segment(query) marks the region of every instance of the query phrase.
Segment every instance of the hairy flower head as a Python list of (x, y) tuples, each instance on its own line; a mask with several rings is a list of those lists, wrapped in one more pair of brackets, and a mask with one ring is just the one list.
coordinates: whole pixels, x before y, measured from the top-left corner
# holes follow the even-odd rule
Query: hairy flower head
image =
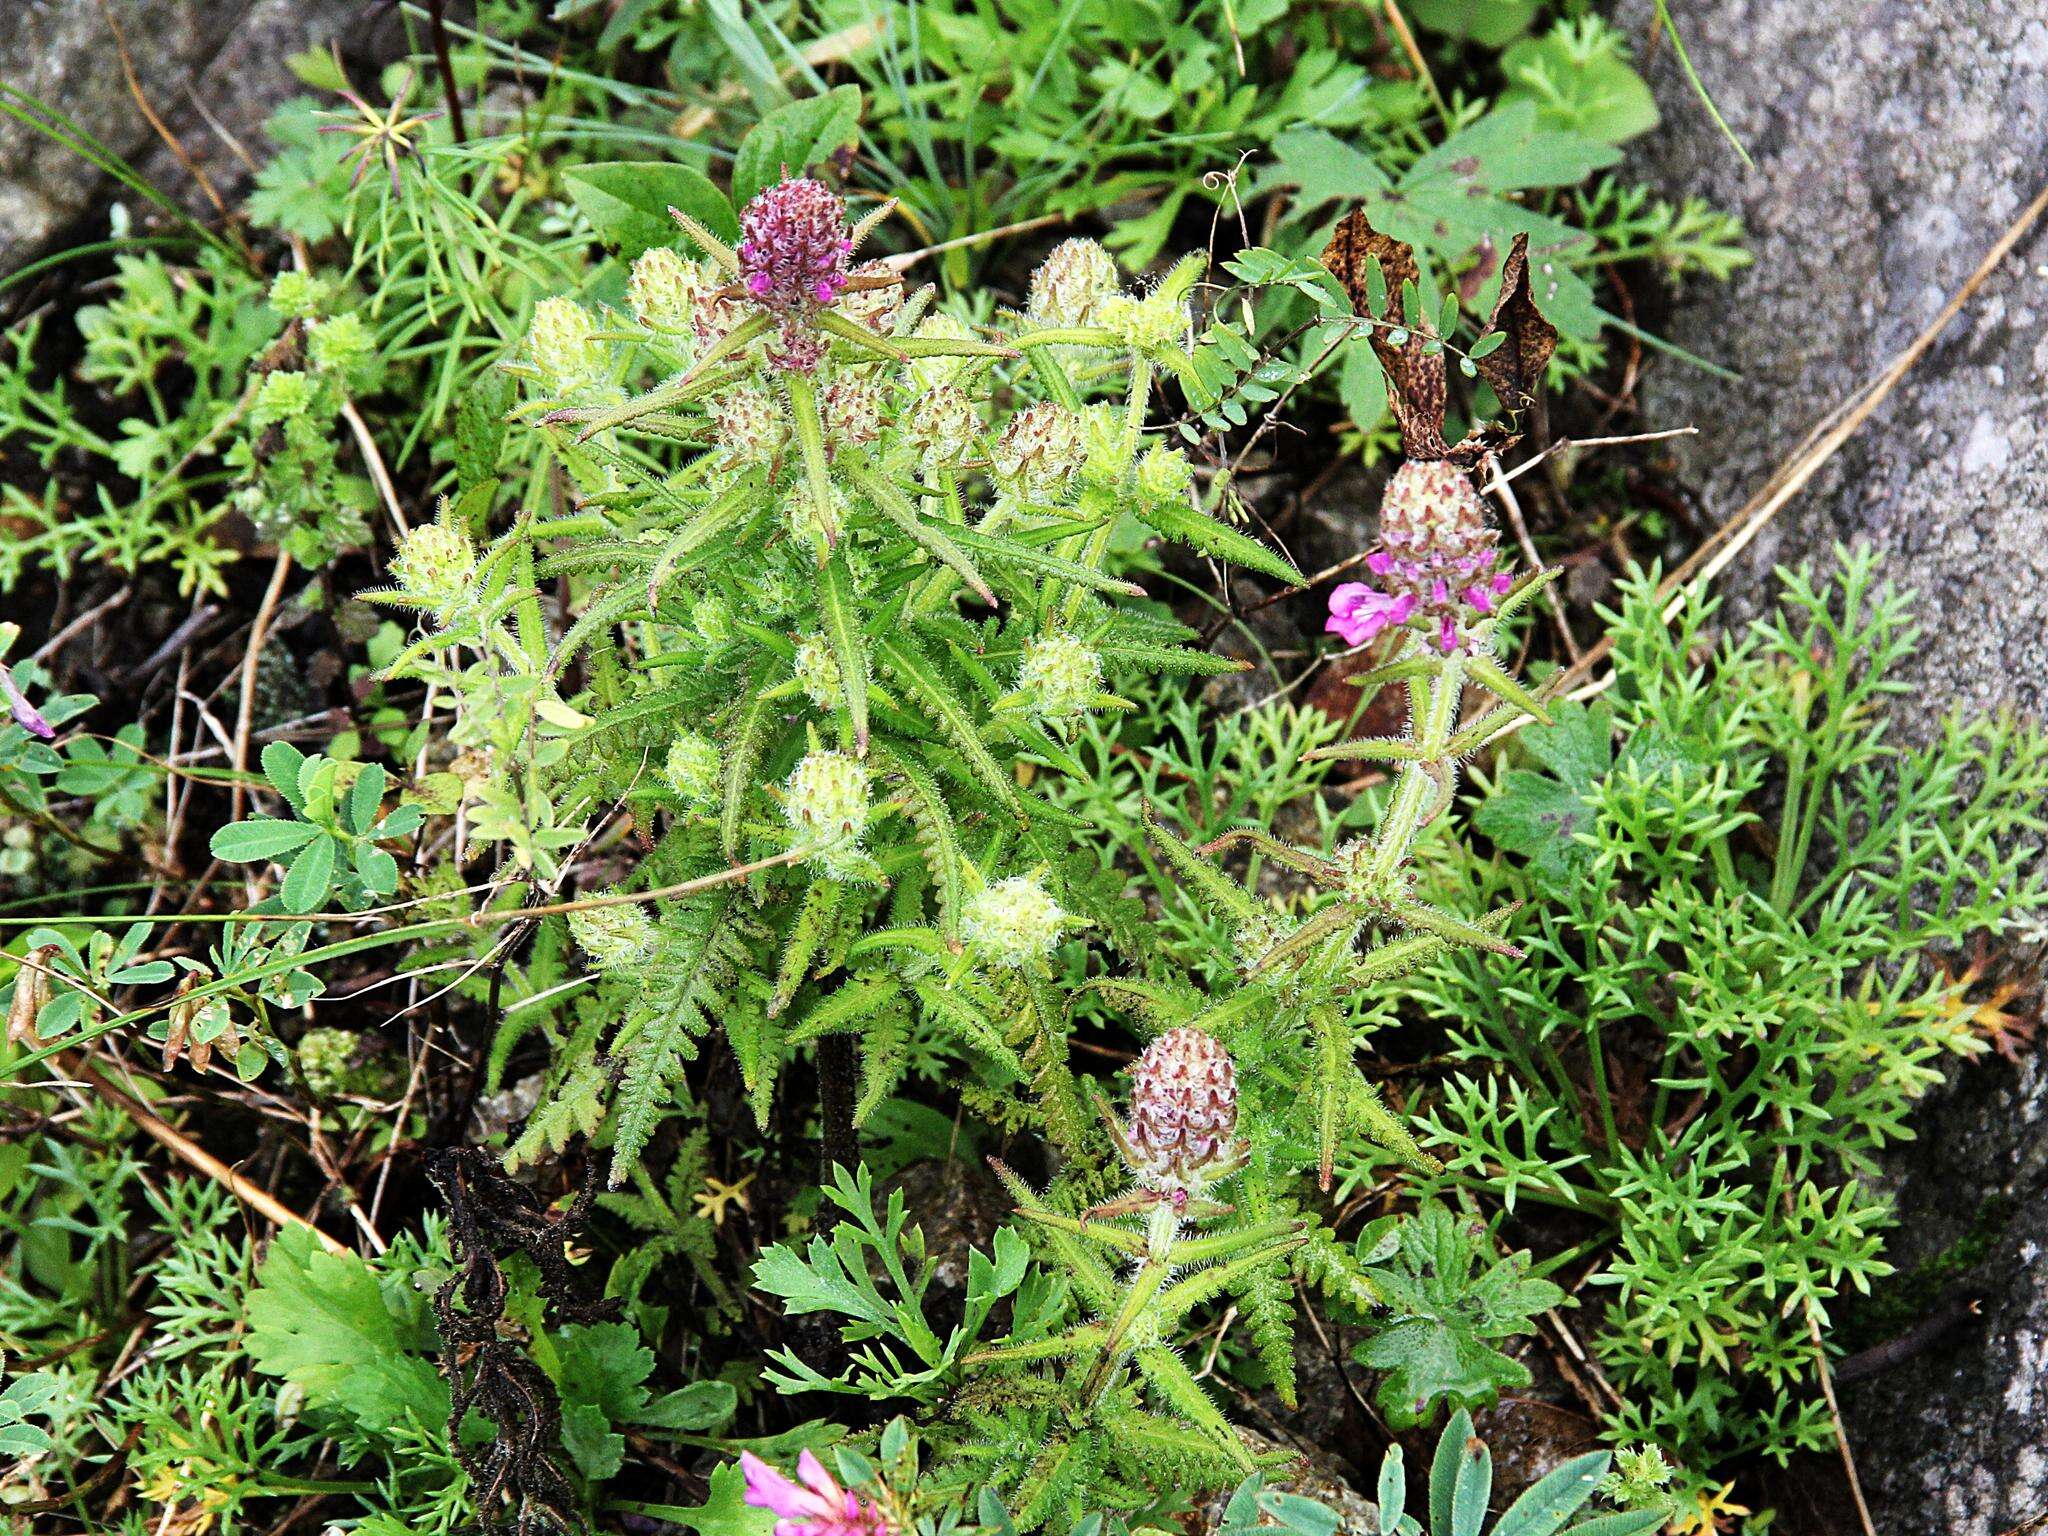
[(908, 410), (902, 426), (904, 439), (918, 451), (925, 467), (951, 467), (967, 457), (982, 424), (973, 399), (955, 385), (943, 384), (920, 391)]
[(644, 907), (637, 902), (577, 909), (568, 914), (570, 933), (598, 971), (624, 970), (643, 965), (654, 956), (658, 944), (658, 929)]
[(856, 854), (868, 820), (871, 775), (867, 765), (853, 755), (831, 750), (814, 750), (799, 762), (785, 785), (784, 809), (786, 817), (806, 846), (816, 849), (824, 866), (835, 873), (852, 865), (848, 855)]
[(1226, 1048), (1212, 1036), (1194, 1027), (1179, 1027), (1160, 1036), (1147, 1047), (1132, 1070), (1132, 1098), (1125, 1138), (1141, 1183), (1167, 1192), (1198, 1187), (1213, 1168), (1230, 1158), (1238, 1108), (1234, 1064)]
[(1484, 506), (1464, 472), (1448, 461), (1405, 461), (1390, 479), (1381, 510), (1381, 545), (1367, 557), (1366, 566), (1382, 584), (1344, 583), (1331, 592), (1326, 630), (1340, 634), (1348, 645), (1361, 645), (1384, 629), (1419, 619), (1431, 643), (1445, 655), (1470, 647), (1470, 625), (1492, 613), (1513, 584), (1513, 572), (1498, 568), (1497, 534), (1487, 521)]
[(468, 535), (445, 516), (412, 528), (402, 538), (390, 567), (399, 590), (438, 613), (445, 613), (466, 595), (476, 566), (476, 555)]
[(548, 392), (565, 397), (603, 380), (608, 365), (605, 346), (595, 338), (593, 320), (581, 306), (568, 298), (552, 297), (541, 301), (535, 308), (526, 339), (526, 354)]
[(1025, 499), (1039, 501), (1054, 500), (1063, 495), (1085, 455), (1080, 418), (1071, 410), (1053, 401), (1039, 401), (1016, 413), (1005, 427), (994, 449), (993, 462), (995, 469)]
[(796, 678), (806, 696), (814, 706), (822, 711), (829, 711), (837, 707), (843, 698), (843, 676), (835, 654), (823, 639), (814, 637), (800, 643), (796, 652), (794, 664)]
[(716, 742), (697, 731), (683, 730), (672, 742), (662, 768), (662, 776), (678, 796), (693, 807), (714, 805), (718, 801), (721, 758)]
[(963, 906), (961, 928), (963, 937), (978, 948), (991, 964), (1010, 969), (1021, 968), (1049, 954), (1060, 942), (1069, 919), (1038, 879), (1028, 876), (1012, 876), (974, 893)]
[(1100, 656), (1070, 634), (1058, 633), (1029, 639), (1020, 666), (1017, 691), (1026, 696), (1034, 713), (1044, 719), (1065, 719), (1082, 713), (1091, 707), (1104, 686)]
[(1026, 307), (1027, 318), (1047, 328), (1069, 329), (1093, 324), (1104, 300), (1119, 292), (1119, 277), (1114, 259), (1099, 243), (1085, 238), (1071, 238), (1054, 247), (1032, 276)]
[(751, 385), (739, 385), (722, 391), (710, 407), (717, 442), (731, 459), (741, 463), (765, 463), (779, 455), (788, 437), (788, 421), (778, 400), (763, 390)]
[(694, 331), (700, 299), (715, 285), (708, 281), (702, 267), (668, 247), (651, 247), (634, 261), (626, 288), (628, 307), (639, 322), (650, 329), (669, 334), (682, 334)]

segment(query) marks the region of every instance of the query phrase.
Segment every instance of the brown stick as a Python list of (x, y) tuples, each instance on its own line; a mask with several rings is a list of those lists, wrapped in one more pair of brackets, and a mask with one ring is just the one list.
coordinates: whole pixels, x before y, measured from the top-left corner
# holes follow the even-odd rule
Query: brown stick
[(61, 1073), (86, 1084), (133, 1119), (140, 1129), (190, 1166), (226, 1187), (235, 1197), (280, 1226), (295, 1226), (309, 1231), (331, 1254), (346, 1255), (351, 1250), (195, 1143), (108, 1080), (81, 1055), (69, 1060), (61, 1054), (53, 1063)]

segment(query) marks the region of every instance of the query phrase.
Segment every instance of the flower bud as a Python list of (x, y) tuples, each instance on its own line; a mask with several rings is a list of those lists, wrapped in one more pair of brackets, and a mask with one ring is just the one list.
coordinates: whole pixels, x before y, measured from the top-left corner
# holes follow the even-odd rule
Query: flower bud
[(1159, 292), (1141, 298), (1124, 294), (1112, 294), (1102, 299), (1095, 316), (1095, 321), (1116, 335), (1123, 344), (1137, 354), (1152, 354), (1179, 343), (1188, 329), (1189, 317), (1184, 304)]
[(730, 605), (720, 593), (712, 592), (699, 597), (692, 607), (690, 617), (691, 626), (698, 636), (711, 645), (722, 645), (731, 638), (733, 631), (733, 616)]
[(1080, 467), (1085, 454), (1080, 421), (1075, 412), (1054, 402), (1041, 400), (1013, 416), (998, 440), (992, 461), (997, 472), (1012, 483), (1013, 489), (1027, 500), (1044, 501), (1057, 499)]
[(904, 289), (901, 281), (883, 261), (867, 261), (854, 269), (852, 275), (856, 279), (890, 279), (874, 286), (853, 289), (845, 293), (838, 306), (841, 313), (881, 335), (892, 334), (904, 303)]
[(1139, 461), (1137, 468), (1137, 490), (1141, 501), (1153, 506), (1185, 504), (1193, 478), (1191, 465), (1183, 451), (1157, 441)]
[(646, 328), (669, 334), (683, 334), (693, 332), (698, 302), (710, 285), (697, 265), (668, 247), (651, 247), (635, 260), (625, 289), (628, 305), (635, 318)]
[[(915, 358), (911, 365), (912, 373), (920, 388), (929, 389), (956, 383), (966, 371), (972, 359), (957, 355), (936, 355)], [(975, 339), (972, 329), (953, 315), (941, 311), (929, 315), (919, 322), (912, 334), (915, 338), (925, 340), (958, 341)]]
[(744, 384), (724, 390), (711, 405), (716, 440), (730, 458), (741, 463), (766, 463), (779, 455), (788, 437), (788, 423), (778, 400), (759, 388)]
[(444, 613), (465, 596), (477, 561), (469, 536), (447, 519), (445, 511), (442, 518), (412, 528), (402, 537), (391, 565), (391, 573), (400, 591), (438, 613)]
[(653, 920), (639, 902), (578, 909), (568, 913), (571, 935), (601, 973), (643, 966), (656, 952), (660, 935)]
[(1083, 238), (1071, 238), (1054, 247), (1032, 276), (1026, 307), (1027, 318), (1044, 327), (1065, 329), (1091, 325), (1104, 301), (1119, 291), (1119, 277), (1114, 260), (1099, 243)]
[(880, 436), (884, 405), (884, 392), (880, 383), (866, 372), (837, 376), (819, 395), (819, 405), (827, 442), (832, 449), (861, 446), (874, 441)]
[(1161, 1035), (1146, 1048), (1133, 1069), (1133, 1086), (1126, 1140), (1140, 1182), (1166, 1191), (1199, 1185), (1211, 1167), (1229, 1158), (1238, 1109), (1234, 1065), (1228, 1051), (1210, 1035), (1193, 1027), (1180, 1027)]
[(542, 300), (535, 308), (526, 341), (528, 359), (539, 374), (544, 387), (555, 396), (568, 396), (580, 389), (601, 382), (606, 371), (605, 347), (594, 337), (594, 326), (588, 313), (570, 299), (555, 297)]
[(786, 785), (785, 813), (792, 827), (822, 842), (843, 839), (856, 841), (863, 835), (869, 813), (870, 771), (864, 763), (849, 754), (828, 750), (812, 751), (797, 765)]
[(951, 385), (941, 385), (921, 391), (911, 405), (903, 426), (904, 439), (919, 451), (922, 463), (928, 467), (948, 467), (968, 457), (982, 424), (973, 401), (963, 390)]
[(662, 769), (662, 776), (679, 797), (694, 808), (710, 806), (718, 801), (721, 758), (716, 742), (701, 733), (686, 730), (677, 735), (671, 745)]
[(1488, 522), (1484, 505), (1466, 474), (1452, 462), (1409, 460), (1399, 465), (1387, 484), (1381, 511), (1380, 536), (1383, 547), (1398, 558), (1424, 560), (1433, 566), (1459, 561), (1494, 547), (1498, 536)]
[(1060, 943), (1068, 918), (1037, 879), (1015, 875), (974, 893), (963, 906), (961, 926), (962, 937), (977, 947), (992, 964), (1009, 969), (1020, 968), (1047, 955)]
[(837, 707), (843, 699), (843, 678), (836, 656), (822, 639), (807, 639), (799, 645), (795, 658), (795, 674), (800, 686), (813, 705), (822, 711), (829, 711)]
[(1104, 686), (1100, 657), (1070, 634), (1053, 634), (1028, 640), (1019, 672), (1017, 690), (1026, 696), (1035, 715), (1048, 719), (1065, 719), (1087, 711)]

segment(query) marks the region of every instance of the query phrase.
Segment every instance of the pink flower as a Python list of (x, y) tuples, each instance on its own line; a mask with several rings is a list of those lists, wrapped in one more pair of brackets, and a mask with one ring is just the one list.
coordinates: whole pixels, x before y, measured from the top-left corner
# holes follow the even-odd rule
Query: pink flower
[(7, 667), (0, 663), (0, 690), (4, 690), (9, 702), (12, 719), (34, 735), (46, 740), (53, 739), (56, 733), (39, 711), (30, 703), (15, 683)]
[(774, 1536), (894, 1536), (889, 1520), (876, 1505), (842, 1488), (808, 1449), (798, 1458), (798, 1480), (792, 1480), (749, 1452), (741, 1453), (740, 1464), (747, 1483), (744, 1500), (747, 1505), (772, 1511), (778, 1517)]
[(1349, 646), (1362, 645), (1386, 628), (1404, 623), (1415, 609), (1418, 600), (1413, 592), (1391, 595), (1360, 583), (1344, 583), (1335, 588), (1330, 595), (1326, 632), (1339, 634)]
[(843, 200), (815, 177), (786, 178), (757, 194), (740, 214), (742, 239), (737, 249), (744, 288), (765, 307), (786, 313), (834, 303), (849, 279), (849, 258), (853, 250)]

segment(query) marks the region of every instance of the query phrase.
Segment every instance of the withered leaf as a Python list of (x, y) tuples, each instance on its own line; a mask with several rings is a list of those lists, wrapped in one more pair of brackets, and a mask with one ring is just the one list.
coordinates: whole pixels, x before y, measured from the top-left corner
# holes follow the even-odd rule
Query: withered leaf
[[(1321, 258), (1350, 297), (1355, 315), (1381, 322), (1367, 332), (1386, 379), (1390, 407), (1399, 428), (1406, 457), (1416, 460), (1448, 459), (1469, 468), (1511, 446), (1521, 434), (1512, 420), (1478, 425), (1454, 446), (1442, 436), (1448, 394), (1445, 355), (1425, 350), (1436, 334), (1426, 312), (1419, 325), (1407, 325), (1400, 309), (1404, 283), (1420, 283), (1419, 267), (1410, 245), (1374, 230), (1362, 208), (1346, 216), (1337, 226)], [(1473, 359), (1473, 368), (1487, 381), (1512, 419), (1539, 403), (1544, 371), (1556, 347), (1557, 331), (1539, 312), (1530, 289), (1527, 233), (1517, 235), (1502, 270), (1501, 289), (1483, 336), (1499, 332), (1505, 339), (1489, 354)], [(1375, 312), (1367, 270), (1376, 261), (1384, 278), (1385, 297)], [(1398, 348), (1389, 338), (1392, 326), (1407, 332)]]
[[(1411, 246), (1373, 229), (1363, 208), (1348, 214), (1337, 226), (1321, 258), (1351, 299), (1354, 314), (1386, 323), (1370, 327), (1367, 334), (1387, 381), (1389, 404), (1399, 427), (1406, 455), (1412, 459), (1442, 459), (1449, 453), (1441, 429), (1448, 395), (1444, 355), (1424, 350), (1433, 335), (1426, 315), (1421, 326), (1405, 327), (1400, 309), (1404, 283), (1420, 283), (1420, 272)], [(1374, 313), (1369, 295), (1367, 269), (1376, 260), (1384, 277), (1386, 294), (1382, 311)], [(1394, 346), (1388, 325), (1406, 330), (1405, 341)]]
[(1474, 362), (1506, 410), (1518, 415), (1538, 402), (1545, 369), (1556, 348), (1558, 331), (1539, 312), (1530, 289), (1527, 233), (1516, 235), (1503, 270), (1500, 292), (1484, 334), (1503, 333), (1507, 339), (1495, 350)]

